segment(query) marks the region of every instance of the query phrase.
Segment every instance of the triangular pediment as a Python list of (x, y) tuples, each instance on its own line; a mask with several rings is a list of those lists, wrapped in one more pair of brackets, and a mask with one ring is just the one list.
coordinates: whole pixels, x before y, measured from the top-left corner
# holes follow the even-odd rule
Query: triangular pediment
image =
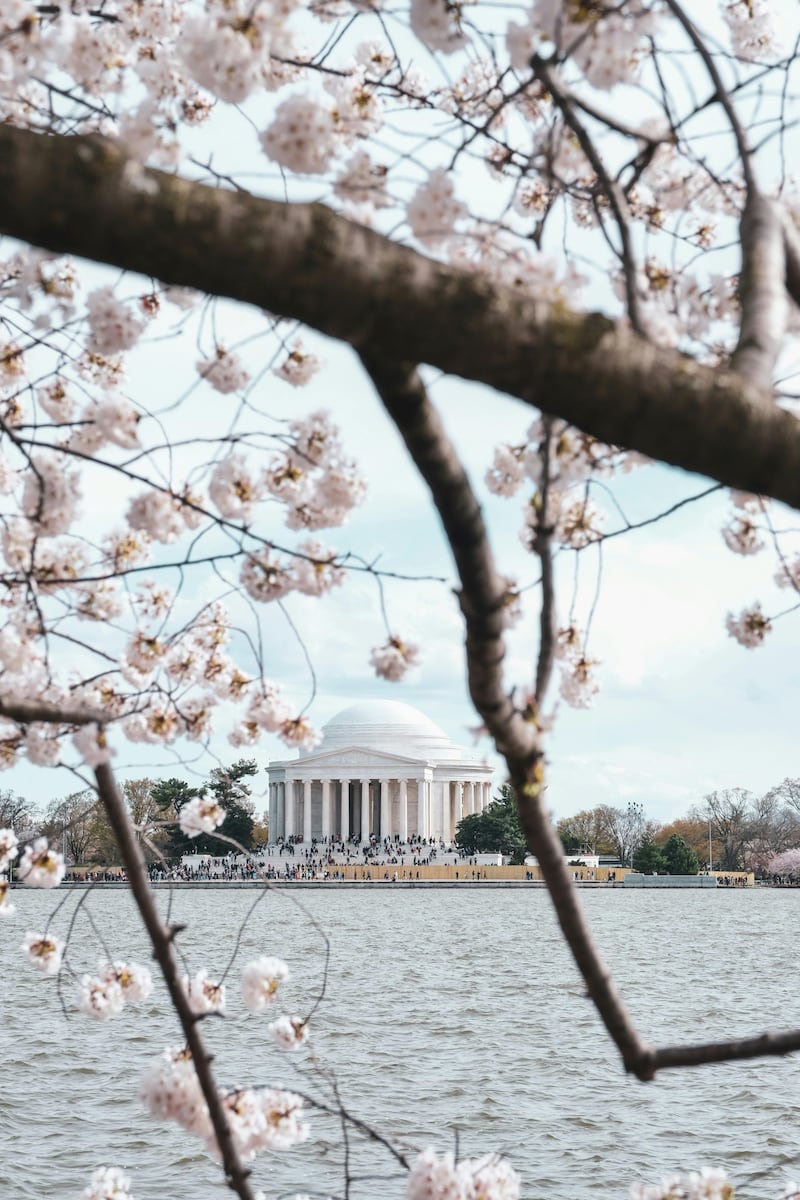
[(309, 774), (309, 769), (335, 771), (340, 777), (349, 778), (348, 771), (353, 777), (363, 772), (375, 769), (382, 773), (394, 767), (401, 768), (408, 773), (410, 768), (417, 771), (429, 765), (426, 759), (418, 759), (377, 750), (354, 746), (305, 755), (298, 759), (280, 764), (293, 773)]

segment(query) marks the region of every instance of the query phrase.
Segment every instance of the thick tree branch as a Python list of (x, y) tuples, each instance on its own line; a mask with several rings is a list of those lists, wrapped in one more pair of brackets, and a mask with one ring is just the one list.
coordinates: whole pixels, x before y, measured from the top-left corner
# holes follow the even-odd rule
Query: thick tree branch
[(565, 862), (562, 845), (552, 826), (543, 799), (543, 755), (535, 725), (527, 721), (503, 689), (502, 661), (504, 655), (502, 610), (505, 589), (496, 570), (482, 513), (467, 476), (415, 368), (362, 354), (362, 359), (389, 414), (393, 418), (414, 461), (430, 489), (454, 555), (461, 585), (460, 602), (466, 625), (466, 651), (470, 691), (474, 704), (508, 767), (527, 844), (538, 860), (561, 928), (596, 1009), (621, 1053), (626, 1069), (643, 1079), (652, 1078), (652, 1050), (642, 1043), (595, 944)]
[(116, 145), (96, 138), (47, 136), (3, 125), (0, 129), (0, 231), (57, 252), (68, 252), (245, 302), (302, 321), (321, 332), (391, 360), (425, 362), (453, 374), (484, 383), (558, 415), (600, 439), (709, 476), (729, 486), (776, 498), (800, 509), (800, 430), (794, 417), (769, 405), (767, 395), (734, 373), (702, 366), (687, 357), (652, 345), (599, 314), (581, 315), (547, 308), (538, 298), (441, 265), (319, 205), (289, 205), (198, 184), (133, 164)]
[(791, 217), (785, 209), (781, 209), (781, 217), (784, 240), (784, 250), (786, 266), (786, 287), (789, 294), (796, 305), (800, 306), (800, 232)]
[(738, 343), (732, 359), (732, 367), (754, 385), (766, 391), (772, 386), (775, 365), (782, 346), (786, 327), (787, 310), (785, 237), (780, 215), (774, 203), (756, 191), (750, 190), (740, 224), (742, 256), (739, 290), (742, 315)]
[(101, 724), (109, 720), (108, 714), (95, 710), (65, 707), (44, 701), (18, 701), (11, 699), (0, 699), (0, 715), (22, 724), (42, 722), (76, 725), (85, 725), (95, 723)]
[(243, 1200), (256, 1200), (249, 1181), (249, 1171), (243, 1166), (234, 1143), (211, 1069), (211, 1061), (201, 1036), (196, 1016), (192, 1013), (187, 994), (182, 985), (170, 931), (163, 923), (156, 907), (143, 854), (112, 771), (108, 764), (100, 764), (95, 771), (98, 791), (116, 839), (132, 893), (153, 947), (153, 953), (166, 983), (172, 1005), (179, 1019), (209, 1113), (229, 1187)]
[(396, 424), (417, 467), (429, 487), (454, 554), (461, 584), (460, 601), (466, 624), (466, 647), (470, 692), (477, 709), (507, 764), (526, 841), (538, 860), (565, 939), (601, 1019), (620, 1052), (626, 1070), (645, 1082), (652, 1079), (658, 1070), (769, 1055), (784, 1055), (800, 1048), (800, 1030), (714, 1043), (691, 1044), (657, 1049), (642, 1041), (594, 942), (566, 864), (561, 843), (552, 826), (543, 801), (543, 754), (536, 730), (515, 707), (503, 688), (502, 583), (496, 571), (482, 514), (468, 478), (415, 368), (407, 364), (392, 364), (362, 352), (362, 359), (386, 408)]

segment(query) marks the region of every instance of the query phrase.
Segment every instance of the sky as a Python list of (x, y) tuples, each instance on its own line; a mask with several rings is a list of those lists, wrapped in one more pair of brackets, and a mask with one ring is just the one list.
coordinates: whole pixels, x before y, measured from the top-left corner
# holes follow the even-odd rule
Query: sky
[[(730, 505), (716, 493), (651, 526), (606, 541), (590, 650), (597, 659), (600, 690), (590, 710), (575, 710), (558, 701), (556, 680), (549, 699), (557, 714), (548, 745), (548, 801), (557, 818), (599, 803), (641, 803), (649, 817), (667, 822), (714, 789), (738, 786), (760, 792), (798, 772), (795, 699), (800, 675), (797, 616), (782, 619), (762, 649), (744, 650), (724, 630), (725, 614), (763, 597), (767, 613), (787, 607), (787, 594), (774, 588), (770, 552), (752, 559), (734, 556), (719, 535)], [(450, 556), (423, 484), (350, 350), (311, 335), (305, 340), (326, 362), (307, 389), (293, 390), (268, 375), (263, 384), (266, 405), (289, 405), (294, 414), (329, 408), (368, 480), (369, 498), (343, 529), (323, 532), (324, 542), (359, 553), (385, 570), (411, 577), (383, 582), (391, 630), (420, 644), (421, 664), (399, 685), (378, 680), (369, 665), (369, 650), (385, 640), (375, 582), (358, 573), (321, 601), (297, 596), (287, 605), (313, 663), (317, 688), (309, 715), (318, 729), (344, 706), (367, 699), (400, 699), (421, 709), (456, 741), (495, 764), (495, 786), (503, 782), (502, 766), (487, 740), (475, 742), (471, 732), (478, 722), (467, 695), (461, 626)], [(524, 551), (519, 536), (525, 492), (510, 501), (488, 495), (483, 479), (495, 442), (521, 439), (533, 416), (523, 405), (461, 380), (431, 378), (431, 391), (482, 500), (500, 569), (523, 585), (536, 579), (536, 562)], [(630, 521), (644, 519), (708, 488), (708, 480), (649, 465), (619, 479), (614, 490)], [(239, 756), (219, 735), (205, 756), (192, 744), (162, 753), (116, 740), (116, 766), (122, 778), (153, 774), (198, 779), (212, 766)], [(311, 681), (303, 652), (273, 605), (259, 609), (269, 673), (300, 706), (310, 697)], [(166, 396), (176, 392), (191, 360), (181, 345), (165, 342), (138, 356), (129, 390), (151, 388), (156, 377)], [(507, 686), (529, 687), (536, 659), (538, 604), (535, 589), (527, 593), (524, 620), (508, 639)], [(68, 772), (21, 766), (5, 773), (0, 782), (44, 804), (80, 786)], [(592, 602), (597, 579), (597, 551), (591, 548), (581, 556), (578, 613)], [(559, 614), (564, 619), (572, 588), (574, 556), (564, 555), (558, 569)], [(260, 765), (290, 755), (278, 740), (268, 738), (252, 752)], [(265, 803), (266, 775), (253, 781), (257, 807)], [(106, 490), (95, 499), (102, 510), (120, 500)], [(227, 304), (219, 319), (243, 320), (242, 312)], [(615, 528), (611, 505), (605, 528)]]
[[(758, 793), (800, 771), (795, 727), (799, 678), (797, 614), (779, 620), (762, 649), (744, 650), (727, 636), (724, 616), (760, 598), (768, 615), (790, 606), (791, 599), (773, 585), (774, 557), (771, 549), (749, 560), (732, 555), (719, 534), (730, 507), (719, 493), (687, 506), (668, 518), (603, 543), (600, 586), (596, 548), (580, 556), (577, 612), (584, 618), (597, 594), (590, 646), (601, 688), (589, 710), (574, 710), (558, 702), (556, 678), (548, 701), (556, 716), (548, 744), (548, 800), (556, 817), (599, 804), (641, 803), (649, 817), (668, 822), (715, 789), (740, 786)], [(293, 596), (286, 605), (306, 647), (302, 649), (278, 609), (266, 605), (258, 613), (269, 672), (295, 704), (305, 705), (314, 690), (305, 651), (313, 663), (315, 695), (308, 714), (318, 729), (342, 707), (368, 699), (400, 699), (418, 707), (440, 725), (454, 741), (485, 755), (495, 766), (495, 786), (503, 783), (502, 765), (487, 740), (474, 745), (471, 731), (478, 722), (466, 689), (461, 622), (455, 597), (452, 562), (429, 498), (359, 364), (349, 349), (306, 333), (305, 344), (322, 358), (325, 367), (306, 389), (295, 390), (265, 373), (254, 394), (261, 408), (289, 417), (328, 408), (369, 483), (369, 498), (342, 530), (322, 531), (321, 540), (408, 578), (384, 580), (384, 597), (392, 631), (420, 644), (422, 662), (401, 685), (378, 680), (369, 665), (369, 651), (385, 639), (375, 581), (356, 573), (321, 602)], [(499, 568), (524, 586), (537, 578), (536, 561), (524, 551), (519, 536), (526, 493), (507, 501), (489, 495), (483, 481), (495, 443), (521, 441), (533, 417), (531, 409), (476, 385), (427, 373), (430, 390), (484, 505)], [(197, 341), (189, 331), (134, 352), (127, 393), (164, 407), (196, 380)], [(613, 492), (631, 522), (648, 518), (707, 488), (709, 482), (668, 468), (648, 465), (613, 482)], [(219, 733), (205, 755), (194, 745), (160, 753), (117, 740), (115, 764), (122, 778), (152, 774), (202, 778), (210, 767), (238, 756)], [(535, 589), (529, 590), (522, 624), (508, 637), (507, 686), (528, 689), (536, 666), (538, 609)], [(72, 773), (20, 766), (0, 776), (0, 785), (22, 792), (43, 806), (81, 785)], [(226, 400), (201, 383), (186, 405), (185, 434), (227, 421)], [(218, 329), (242, 338), (263, 333), (265, 317), (252, 310), (221, 301), (215, 308)], [(125, 503), (125, 485), (107, 475), (97, 480), (85, 514), (90, 525)], [(221, 171), (253, 150), (224, 115), (217, 162)], [(556, 569), (559, 613), (563, 621), (569, 608), (575, 567), (573, 555), (563, 554)], [(277, 739), (267, 738), (253, 753), (260, 765), (288, 755)], [(192, 577), (186, 603), (211, 597), (219, 583)], [(614, 508), (599, 492), (595, 498), (608, 512), (606, 529), (615, 528)], [(266, 775), (254, 782), (257, 805), (265, 806)], [(148, 286), (131, 279), (119, 290), (134, 295)], [(776, 525), (793, 526), (791, 514), (775, 512)], [(268, 525), (278, 541), (293, 541), (280, 526)], [(88, 268), (88, 280), (107, 282), (99, 268)], [(589, 300), (604, 308), (608, 297), (595, 293)]]

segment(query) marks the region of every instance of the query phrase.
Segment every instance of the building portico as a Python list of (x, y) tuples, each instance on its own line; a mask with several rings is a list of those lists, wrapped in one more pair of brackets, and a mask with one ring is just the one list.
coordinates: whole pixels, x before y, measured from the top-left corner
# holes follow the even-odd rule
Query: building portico
[(356, 835), (363, 840), (398, 837), (402, 842), (414, 837), (452, 840), (457, 822), (466, 815), (483, 811), (491, 801), (491, 767), (469, 756), (418, 710), (398, 702), (372, 701), (343, 710), (324, 727), (322, 745), (315, 751), (300, 754), (296, 760), (273, 762), (269, 767), (269, 815), (271, 838), (302, 836), (304, 841)]

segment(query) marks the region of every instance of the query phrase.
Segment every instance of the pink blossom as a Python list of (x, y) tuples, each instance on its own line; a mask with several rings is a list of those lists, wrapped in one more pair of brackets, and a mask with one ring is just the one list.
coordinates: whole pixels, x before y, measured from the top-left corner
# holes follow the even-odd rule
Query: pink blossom
[(58, 886), (61, 882), (65, 873), (65, 866), (62, 854), (48, 847), (47, 838), (38, 838), (26, 846), (19, 864), (18, 877), (23, 884), (30, 887), (48, 889)]

